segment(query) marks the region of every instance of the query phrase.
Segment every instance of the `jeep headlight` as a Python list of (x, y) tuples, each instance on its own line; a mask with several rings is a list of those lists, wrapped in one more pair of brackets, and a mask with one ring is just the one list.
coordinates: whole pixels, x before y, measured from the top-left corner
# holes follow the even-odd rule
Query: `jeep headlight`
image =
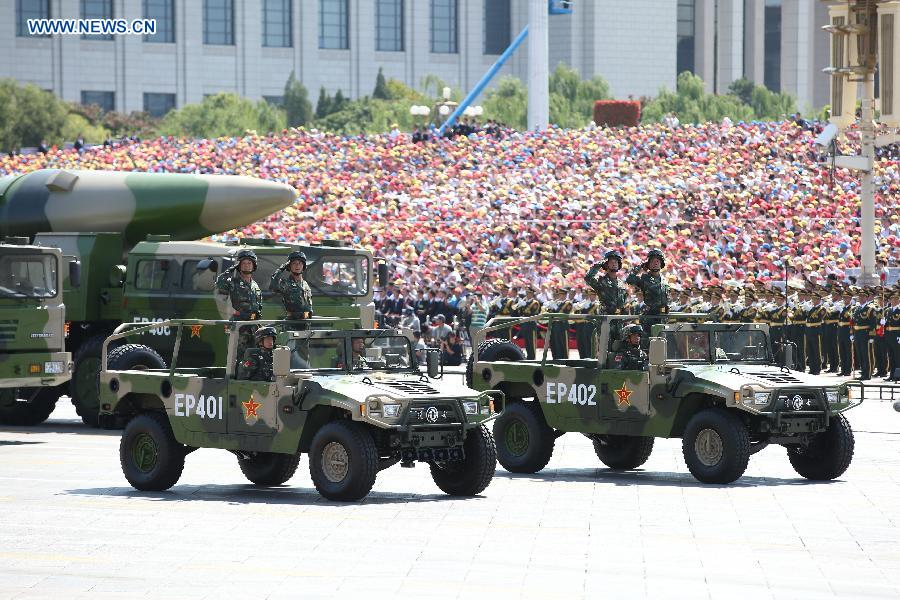
[(43, 364), (44, 372), (48, 374), (60, 374), (64, 373), (64, 362), (60, 361), (48, 361)]
[(400, 414), (401, 405), (397, 403), (382, 403), (383, 413), (385, 418), (398, 418)]
[(754, 392), (754, 405), (767, 405), (770, 401), (770, 392)]
[(383, 396), (375, 395), (367, 398), (365, 404), (366, 404), (367, 412), (370, 417), (380, 418), (382, 415), (382, 411), (388, 406), (393, 403), (393, 399), (388, 396)]
[(465, 414), (470, 415), (477, 415), (479, 412), (479, 405), (478, 401), (464, 401), (463, 404)]
[(828, 404), (837, 404), (841, 402), (840, 394), (838, 390), (826, 390), (825, 393)]

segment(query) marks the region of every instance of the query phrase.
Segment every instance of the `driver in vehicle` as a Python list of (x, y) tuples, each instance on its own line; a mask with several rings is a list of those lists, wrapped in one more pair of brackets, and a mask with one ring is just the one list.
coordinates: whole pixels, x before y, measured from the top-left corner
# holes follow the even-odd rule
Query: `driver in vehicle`
[(273, 381), (273, 350), (275, 342), (276, 332), (274, 327), (269, 326), (260, 328), (254, 334), (254, 339), (258, 347), (246, 350), (243, 359), (239, 364), (237, 379), (257, 381)]
[(615, 355), (614, 360), (615, 368), (623, 370), (645, 370), (647, 367), (647, 355), (641, 347), (641, 339), (644, 333), (641, 325), (635, 323), (625, 327), (622, 332), (625, 344), (624, 349), (620, 351)]

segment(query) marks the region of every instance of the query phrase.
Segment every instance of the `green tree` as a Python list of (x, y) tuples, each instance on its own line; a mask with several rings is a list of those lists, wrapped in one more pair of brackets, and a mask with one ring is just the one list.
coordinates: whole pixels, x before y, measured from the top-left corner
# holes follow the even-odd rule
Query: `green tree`
[(387, 100), (391, 99), (389, 91), (387, 87), (387, 82), (382, 69), (380, 66), (376, 79), (375, 87), (372, 96), (375, 99)]
[(782, 119), (797, 112), (796, 103), (792, 96), (788, 94), (772, 92), (764, 86), (756, 84), (744, 77), (733, 82), (729, 87), (729, 94), (735, 96), (743, 103), (752, 107), (755, 117), (761, 120), (769, 120)]
[(751, 80), (744, 78), (740, 78), (730, 83), (728, 90), (729, 93), (739, 98), (744, 104), (751, 105), (752, 103), (752, 96), (755, 85)]
[(287, 126), (292, 127), (305, 126), (312, 120), (313, 114), (312, 104), (310, 102), (307, 89), (296, 79), (293, 69), (284, 88), (284, 109), (286, 114)]
[(202, 103), (185, 106), (181, 109), (172, 111), (163, 118), (160, 128), (160, 133), (167, 135), (207, 138), (241, 135), (249, 130), (265, 133), (282, 129), (286, 126), (284, 112), (263, 101), (255, 103), (232, 94), (220, 93), (204, 99)]
[(677, 79), (676, 93), (662, 89), (658, 96), (645, 105), (642, 112), (642, 121), (646, 123), (659, 122), (669, 113), (675, 113), (682, 123), (720, 122), (726, 116), (735, 121), (748, 121), (754, 118), (753, 108), (745, 104), (733, 94), (723, 95), (706, 94), (701, 78), (689, 72), (682, 72)]
[(332, 112), (332, 99), (323, 86), (321, 87), (316, 106), (315, 115), (315, 119), (322, 119)]
[(550, 106), (550, 122), (564, 128), (577, 128), (584, 127), (592, 119), (594, 101), (609, 98), (609, 86), (602, 77), (596, 76), (590, 80), (583, 81), (574, 69), (560, 63), (551, 75), (549, 80)]
[(494, 119), (513, 128), (525, 129), (527, 125), (527, 90), (521, 80), (511, 75), (501, 78), (496, 87), (486, 93), (483, 105), (486, 118)]
[(83, 116), (74, 112), (70, 112), (66, 117), (61, 132), (62, 140), (75, 140), (80, 136), (88, 143), (101, 143), (110, 137), (109, 131), (100, 125), (90, 122)]
[(50, 143), (58, 143), (62, 141), (62, 131), (68, 111), (65, 104), (52, 94), (31, 84), (20, 86), (12, 79), (0, 80), (0, 148), (8, 150), (37, 145), (42, 141)]
[(343, 96), (342, 90), (338, 89), (334, 96), (331, 108), (331, 112), (337, 112), (343, 109), (347, 104), (349, 100)]

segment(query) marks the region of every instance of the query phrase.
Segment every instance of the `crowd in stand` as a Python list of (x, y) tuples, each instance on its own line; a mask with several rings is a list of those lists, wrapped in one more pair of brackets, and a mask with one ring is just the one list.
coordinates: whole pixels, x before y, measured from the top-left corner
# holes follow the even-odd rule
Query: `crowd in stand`
[[(397, 285), (414, 297), (448, 305), (441, 313), (448, 320), (462, 298), (495, 297), (502, 283), (532, 287), (545, 298), (560, 286), (577, 294), (584, 289), (583, 273), (609, 249), (620, 251), (626, 269), (641, 262), (648, 248), (659, 248), (665, 253), (669, 282), (687, 286), (780, 281), (786, 274), (814, 281), (843, 280), (859, 265), (859, 180), (852, 172), (830, 169), (813, 143), (819, 124), (788, 122), (645, 125), (639, 128), (562, 130), (554, 128), (539, 133), (487, 128), (416, 144), (408, 133), (367, 136), (339, 136), (295, 129), (274, 134), (212, 139), (159, 138), (84, 149), (0, 157), (0, 175), (49, 167), (248, 175), (286, 182), (298, 190), (297, 203), (259, 222), (218, 237), (265, 236), (303, 243), (333, 237), (370, 249), (390, 262)], [(890, 268), (900, 264), (900, 162), (890, 153), (878, 161), (875, 176), (876, 233), (879, 259)], [(838, 145), (843, 152), (858, 152), (858, 137), (852, 129)]]

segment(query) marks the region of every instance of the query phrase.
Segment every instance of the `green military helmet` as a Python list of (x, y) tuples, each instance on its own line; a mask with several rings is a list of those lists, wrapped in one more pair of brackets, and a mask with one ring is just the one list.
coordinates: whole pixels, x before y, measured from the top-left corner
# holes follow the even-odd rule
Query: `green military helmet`
[(288, 255), (287, 262), (290, 263), (295, 260), (299, 260), (306, 266), (308, 262), (307, 258), (304, 252), (300, 251), (293, 251)]
[(258, 260), (256, 253), (252, 250), (248, 249), (241, 249), (237, 254), (235, 259), (238, 266), (242, 260), (247, 259), (251, 260), (253, 264), (253, 269), (254, 273), (257, 270)]
[(626, 339), (633, 334), (637, 334), (643, 337), (644, 333), (643, 327), (637, 323), (633, 323), (628, 325), (622, 330), (623, 338)]
[(661, 250), (654, 248), (649, 251), (646, 258), (645, 264), (650, 262), (649, 261), (655, 257), (659, 259), (661, 268), (665, 266), (665, 261), (664, 256)]
[(259, 344), (263, 338), (268, 337), (276, 338), (277, 332), (275, 328), (271, 326), (267, 326), (257, 329), (254, 333), (254, 340), (256, 344)]
[(616, 259), (619, 264), (620, 269), (623, 262), (622, 257), (618, 251), (614, 250), (609, 250), (604, 255), (604, 263), (608, 262), (611, 259)]

